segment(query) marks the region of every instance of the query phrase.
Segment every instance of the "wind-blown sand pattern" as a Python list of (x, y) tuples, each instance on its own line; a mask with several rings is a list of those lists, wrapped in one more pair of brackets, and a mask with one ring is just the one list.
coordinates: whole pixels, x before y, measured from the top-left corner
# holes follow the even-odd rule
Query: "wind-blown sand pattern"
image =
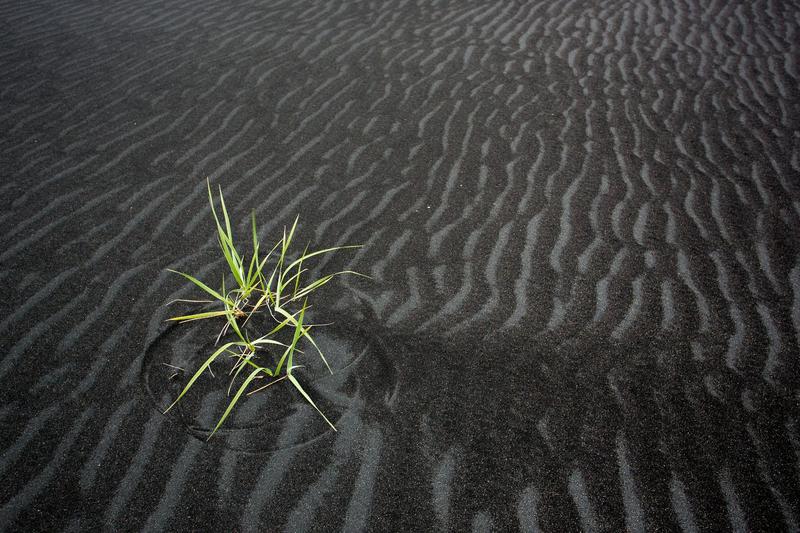
[[(118, 2), (0, 2), (0, 282), (4, 288), (0, 316), (0, 530), (241, 530), (799, 531), (800, 520), (800, 6), (789, 2), (319, 2)], [(243, 437), (235, 432), (270, 412), (261, 404), (246, 404), (230, 431), (206, 444), (191, 430), (216, 421), (224, 403), (219, 390), (192, 398), (181, 417), (160, 414), (172, 396), (150, 386), (154, 346), (166, 337), (167, 300), (194, 294), (166, 267), (219, 276), (205, 192), (205, 178), (222, 185), (241, 236), (254, 207), (266, 242), (301, 213), (300, 235), (318, 245), (367, 244), (361, 251), (334, 255), (320, 267), (364, 271), (375, 281), (349, 279), (327, 290), (317, 310), (353, 332), (372, 319), (379, 327), (367, 329), (382, 348), (343, 358), (339, 380), (318, 389), (336, 414), (338, 432), (324, 431), (316, 414), (285, 389), (278, 420)]]

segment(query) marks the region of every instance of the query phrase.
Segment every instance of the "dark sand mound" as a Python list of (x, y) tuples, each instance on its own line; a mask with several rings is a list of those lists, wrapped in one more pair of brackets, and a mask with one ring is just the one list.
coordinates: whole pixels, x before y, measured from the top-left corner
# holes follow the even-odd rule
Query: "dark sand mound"
[[(5, 292), (0, 304), (0, 530), (419, 530), (796, 531), (800, 524), (800, 88), (800, 8), (788, 2), (493, 2), (16, 2), (0, 0), (0, 282)], [(249, 402), (219, 437), (206, 444), (201, 438), (224, 405), (221, 387), (210, 380), (170, 418), (158, 412), (176, 389), (161, 362), (177, 356), (163, 303), (192, 293), (166, 267), (218, 275), (203, 178), (222, 184), (240, 236), (254, 207), (266, 242), (300, 212), (300, 236), (320, 246), (365, 242), (364, 250), (333, 256), (323, 268), (360, 270), (375, 281), (349, 279), (327, 288), (315, 311), (339, 323), (327, 339), (341, 366), (332, 380), (306, 368), (304, 377), (338, 422), (335, 434), (287, 388)]]

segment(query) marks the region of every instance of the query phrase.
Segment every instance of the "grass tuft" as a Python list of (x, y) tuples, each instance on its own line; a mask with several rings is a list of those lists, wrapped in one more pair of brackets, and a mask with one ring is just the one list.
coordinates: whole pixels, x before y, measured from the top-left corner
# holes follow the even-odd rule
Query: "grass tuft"
[[(312, 280), (302, 280), (310, 271), (305, 267), (308, 260), (341, 250), (359, 248), (360, 246), (342, 246), (310, 251), (307, 245), (296, 259), (288, 260), (299, 220), (298, 215), (289, 230), (284, 227), (282, 236), (262, 259), (259, 254), (261, 250), (255, 214), (251, 213), (251, 255), (248, 262), (245, 256), (236, 246), (221, 187), (219, 187), (219, 213), (216, 207), (210, 183), (207, 179), (208, 197), (216, 229), (217, 241), (234, 283), (226, 285), (226, 274), (222, 277), (220, 290), (216, 290), (190, 274), (173, 270), (203, 292), (210, 300), (175, 300), (169, 303), (202, 303), (216, 305), (218, 309), (174, 316), (168, 319), (179, 323), (201, 320), (219, 320), (222, 325), (215, 344), (228, 335), (233, 335), (234, 339), (223, 344), (210, 355), (189, 380), (179, 395), (166, 409), (165, 414), (182, 399), (205, 371), (211, 371), (211, 364), (226, 353), (233, 362), (228, 393), (236, 391), (224, 413), (209, 436), (213, 436), (226, 420), (242, 396), (254, 394), (286, 379), (332, 428), (336, 429), (292, 374), (293, 370), (301, 367), (294, 365), (295, 354), (302, 354), (301, 345), (306, 342), (313, 346), (328, 370), (332, 373), (330, 365), (311, 334), (311, 330), (320, 324), (304, 324), (306, 312), (310, 307), (309, 299), (315, 291), (339, 275), (354, 275), (368, 277), (353, 271), (342, 271), (328, 274)], [(256, 313), (269, 318), (262, 334), (254, 340), (249, 340), (249, 332), (253, 330), (255, 322), (249, 322)], [(253, 381), (265, 377), (270, 380), (267, 384), (247, 392)], [(247, 375), (238, 387), (233, 387), (240, 376)], [(249, 368), (249, 372), (242, 374), (244, 368)], [(279, 334), (287, 343), (278, 339)]]

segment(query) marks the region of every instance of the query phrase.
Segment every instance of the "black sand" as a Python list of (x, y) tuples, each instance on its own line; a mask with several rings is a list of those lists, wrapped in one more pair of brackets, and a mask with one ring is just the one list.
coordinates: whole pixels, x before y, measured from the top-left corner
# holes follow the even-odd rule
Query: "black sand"
[[(281, 2), (43, 2), (0, 2), (0, 287), (0, 529), (37, 531), (152, 530), (178, 531), (301, 530), (797, 531), (800, 523), (800, 420), (798, 377), (800, 349), (800, 6), (786, 2)], [(201, 435), (222, 411), (224, 382), (210, 378), (169, 418), (159, 413), (176, 391), (164, 362), (192, 356), (165, 323), (165, 301), (195, 294), (165, 267), (220, 276), (204, 189), (206, 176), (223, 187), (240, 236), (254, 207), (267, 242), (299, 212), (301, 237), (320, 247), (361, 241), (365, 250), (335, 256), (324, 269), (354, 268), (375, 280), (351, 280), (326, 288), (314, 311), (338, 324), (325, 335), (338, 373), (327, 379), (311, 361), (303, 377), (338, 425), (335, 435), (288, 387), (250, 398), (220, 436), (205, 444)]]

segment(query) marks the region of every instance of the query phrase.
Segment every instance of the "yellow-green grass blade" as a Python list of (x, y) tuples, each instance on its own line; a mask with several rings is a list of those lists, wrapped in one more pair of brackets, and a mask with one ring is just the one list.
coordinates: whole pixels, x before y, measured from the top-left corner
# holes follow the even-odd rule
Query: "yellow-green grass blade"
[(233, 245), (225, 235), (220, 234), (219, 243), (225, 259), (236, 281), (241, 289), (245, 286), (243, 275), (243, 270), (240, 258)]
[(328, 369), (330, 374), (333, 374), (332, 368), (330, 366), (327, 360), (321, 350), (317, 344), (308, 332), (311, 328), (310, 325), (309, 327), (303, 328), (302, 332), (303, 336), (307, 338), (317, 351), (320, 357)]
[(293, 356), (293, 352), (302, 333), (302, 323), (306, 307), (305, 305), (299, 312), (299, 318), (295, 320), (293, 316), (282, 310), (285, 317), (295, 325), (295, 329), (291, 345), (285, 350), (276, 367), (275, 372), (276, 376), (279, 372), (284, 362), (288, 357), (287, 372), (288, 373), (292, 366)]
[(254, 356), (254, 352), (250, 352), (246, 354), (236, 354), (237, 357), (239, 357), (239, 361), (237, 364), (236, 370), (231, 380), (227, 391), (227, 395), (230, 396), (231, 390), (237, 378), (241, 371), (244, 367), (246, 363), (250, 362), (250, 359)]
[(225, 316), (229, 324), (234, 331), (242, 342), (248, 343), (248, 342), (243, 335), (236, 321), (236, 319), (232, 310), (226, 312)]
[(263, 269), (263, 267), (275, 251), (281, 244), (281, 241), (277, 241), (270, 251), (268, 253), (264, 259), (261, 262), (259, 266), (258, 270), (260, 273)]
[(218, 189), (219, 193), (221, 208), (225, 224), (226, 235), (228, 236), (228, 240), (232, 243), (233, 241), (232, 232), (229, 218), (224, 200), (224, 197), (222, 192), (221, 185), (218, 185)]
[(305, 254), (297, 259), (289, 265), (286, 269), (287, 272), (292, 270), (296, 265), (298, 263), (319, 255), (339, 250), (359, 248), (363, 245), (347, 245), (345, 246), (333, 247), (312, 252), (313, 253)]
[(233, 275), (240, 287), (244, 285), (243, 280), (241, 264), (242, 262), (233, 244), (233, 240), (229, 217), (225, 205), (221, 187), (219, 186), (220, 202), (225, 224), (225, 228), (222, 227), (214, 203), (213, 196), (210, 186), (210, 182), (207, 178), (207, 185), (208, 195), (213, 217), (215, 221), (218, 233), (220, 247)]
[(253, 247), (253, 253), (248, 270), (247, 283), (248, 288), (250, 288), (254, 285), (254, 281), (258, 278), (259, 271), (258, 268), (260, 264), (258, 256), (259, 248), (259, 243), (257, 235), (255, 212), (252, 210), (251, 215)]
[(258, 374), (264, 372), (265, 368), (259, 367), (250, 373), (238, 390), (236, 394), (229, 404), (227, 408), (211, 433), (208, 438), (210, 439), (222, 425), (227, 418), (242, 395), (251, 382), (256, 378)]
[(227, 343), (222, 346), (210, 356), (196, 372), (173, 403), (164, 411), (164, 415), (186, 394), (200, 376), (211, 364), (217, 357), (236, 343)]
[[(270, 344), (278, 345), (283, 347), (287, 347), (287, 345), (278, 341), (267, 339), (264, 336), (250, 343), (254, 346), (260, 346)], [(241, 362), (249, 364), (252, 366), (261, 368), (250, 360), (256, 355), (255, 351), (252, 351), (247, 354), (235, 354), (239, 357)], [(228, 389), (228, 394), (229, 396), (233, 384), (244, 366), (244, 364), (239, 364), (232, 379)], [(264, 371), (271, 376), (274, 374), (268, 368), (264, 368)]]
[(300, 311), (299, 318), (297, 319), (297, 323), (290, 349), (287, 365), (287, 374), (290, 373), (293, 366), (293, 357), (295, 348), (303, 332), (303, 326), (302, 326), (307, 306), (305, 301), (304, 304)]
[[(302, 327), (301, 320), (300, 322), (282, 308), (276, 306), (276, 311), (280, 314), (287, 318), (280, 324), (281, 328), (286, 322), (290, 322), (296, 326), (295, 335), (298, 331), (314, 346), (322, 360), (331, 374), (333, 374), (332, 369), (320, 348), (308, 332), (312, 328), (308, 327)], [(301, 310), (302, 313), (307, 309), (307, 301)]]
[(289, 302), (305, 297), (309, 294), (327, 283), (337, 276), (341, 275), (350, 274), (362, 277), (369, 277), (357, 272), (348, 270), (326, 275), (316, 280), (299, 291)]
[(317, 406), (311, 398), (305, 391), (293, 375), (287, 374), (288, 379), (309, 403), (323, 418), (334, 431), (337, 431), (335, 427), (319, 408)]
[(177, 303), (213, 303), (213, 300), (206, 300), (184, 299), (175, 299), (170, 301), (165, 304), (166, 306), (171, 305)]
[(251, 343), (255, 346), (260, 346), (270, 344), (286, 347), (289, 346), (284, 343), (271, 339), (266, 338), (266, 336), (262, 336)]
[(309, 244), (307, 244), (301, 257), (301, 260), (297, 267), (298, 272), (295, 281), (295, 285), (293, 293), (293, 298), (296, 297), (300, 281), (300, 275), (304, 270), (301, 269), (302, 263), (302, 258), (305, 257), (308, 251)]
[[(294, 320), (294, 316), (296, 316), (301, 311), (294, 312), (294, 315), (290, 315), (290, 318), (286, 318), (282, 321), (269, 332), (264, 337), (269, 337), (275, 334), (288, 325), (289, 323), (296, 324), (296, 320)], [(282, 309), (279, 311), (285, 314), (283, 315), (286, 316), (286, 312)]]
[[(278, 294), (276, 291), (272, 291), (272, 285), (277, 273), (279, 265), (277, 263), (269, 279), (266, 283), (264, 288), (265, 292), (273, 294), (277, 303), (277, 298)], [(278, 280), (281, 278), (278, 276)]]
[(299, 219), (299, 214), (295, 219), (291, 228), (288, 234), (286, 233), (286, 229), (284, 226), (283, 245), (283, 252), (282, 256), (286, 256), (285, 255), (291, 245), (293, 238)]
[(299, 281), (300, 277), (302, 273), (307, 271), (306, 269), (302, 269), (297, 272), (293, 275), (287, 279), (282, 280), (280, 287), (282, 292), (285, 287), (293, 282), (291, 281)]
[(228, 310), (218, 311), (206, 312), (188, 315), (173, 317), (166, 320), (170, 321), (177, 321), (182, 323), (192, 321), (228, 315)]
[(175, 270), (167, 269), (169, 271), (178, 274), (182, 276), (194, 284), (207, 293), (221, 301), (225, 302), (226, 298), (224, 297), (216, 291), (212, 289), (205, 284), (199, 280), (188, 274), (181, 272)]
[(264, 292), (260, 298), (256, 302), (253, 306), (245, 321), (245, 325), (249, 320), (266, 301), (271, 300), (269, 292)]
[(220, 233), (222, 233), (222, 228), (219, 222), (219, 219), (214, 206), (214, 202), (209, 180), (207, 177), (207, 185), (208, 197), (212, 212), (213, 218), (215, 219), (216, 225)]
[(288, 250), (288, 246), (289, 247), (295, 232), (299, 219), (299, 215), (297, 215), (290, 231), (287, 238), (285, 238), (285, 246)]
[(259, 279), (262, 289), (266, 292), (270, 292), (271, 284), (275, 274), (275, 269), (273, 272), (268, 283), (266, 279), (263, 274), (263, 269), (267, 262), (278, 247), (281, 244), (279, 240), (267, 254), (265, 258), (258, 264), (256, 271), (257, 278)]

